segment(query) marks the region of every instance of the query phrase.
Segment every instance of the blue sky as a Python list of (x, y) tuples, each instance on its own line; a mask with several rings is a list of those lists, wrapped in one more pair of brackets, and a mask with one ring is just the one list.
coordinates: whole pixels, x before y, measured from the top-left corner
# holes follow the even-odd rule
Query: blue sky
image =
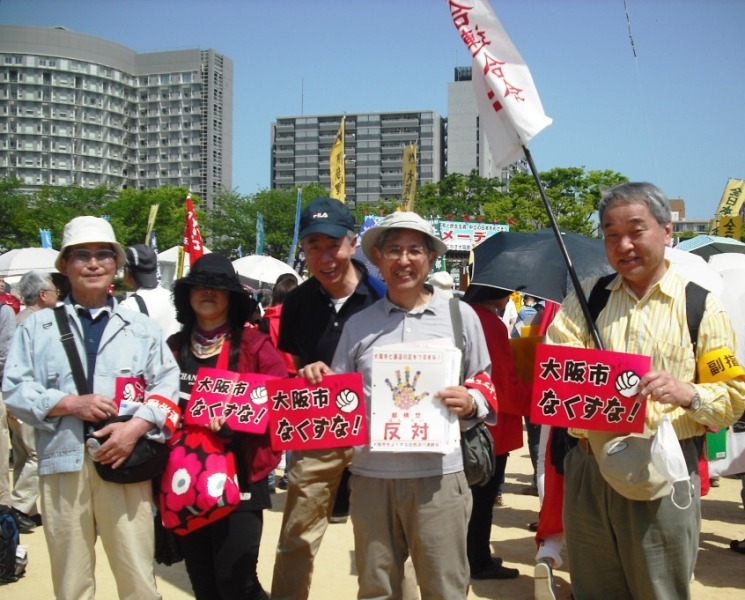
[[(545, 109), (554, 122), (531, 142), (530, 148), (539, 171), (572, 166), (619, 171), (631, 179), (655, 182), (672, 198), (686, 199), (688, 218), (711, 218), (729, 177), (745, 178), (742, 141), (745, 130), (745, 44), (741, 35), (745, 14), (744, 0), (626, 0), (637, 58), (633, 54), (623, 0), (491, 0), (492, 7), (530, 68)], [(270, 123), (279, 117), (303, 114), (330, 114), (398, 110), (433, 110), (447, 116), (447, 83), (452, 80), (454, 67), (470, 65), (470, 58), (452, 23), (444, 0), (0, 0), (1, 23), (63, 27), (112, 40), (139, 52), (212, 47), (234, 60), (234, 123), (233, 186), (244, 195), (269, 187)]]

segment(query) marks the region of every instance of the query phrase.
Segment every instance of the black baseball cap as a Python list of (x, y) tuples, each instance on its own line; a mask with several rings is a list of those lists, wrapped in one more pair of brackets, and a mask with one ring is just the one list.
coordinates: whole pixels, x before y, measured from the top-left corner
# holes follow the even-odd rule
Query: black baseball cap
[(345, 205), (338, 200), (327, 197), (321, 197), (310, 202), (301, 213), (299, 237), (302, 239), (314, 233), (324, 234), (337, 239), (346, 235), (348, 231), (355, 231), (354, 217)]
[(154, 288), (158, 286), (157, 271), (158, 262), (157, 255), (152, 247), (142, 244), (138, 244), (129, 247), (126, 252), (125, 266), (129, 269), (136, 282), (141, 286), (148, 289)]

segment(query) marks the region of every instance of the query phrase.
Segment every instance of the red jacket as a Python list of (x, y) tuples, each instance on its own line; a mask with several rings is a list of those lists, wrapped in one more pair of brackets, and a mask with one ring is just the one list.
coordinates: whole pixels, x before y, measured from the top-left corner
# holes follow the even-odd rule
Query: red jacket
[[(240, 351), (236, 372), (249, 372), (273, 375), (284, 378), (288, 375), (282, 358), (272, 344), (268, 336), (252, 328), (244, 328), (242, 334), (240, 345)], [(250, 466), (250, 482), (260, 481), (276, 468), (281, 458), (281, 452), (276, 452), (271, 449), (269, 432), (260, 435), (236, 433), (232, 444), (239, 447), (246, 465)], [(168, 338), (168, 344), (180, 366), (180, 350), (184, 340), (182, 331)]]
[(523, 446), (523, 416), (529, 414), (530, 394), (530, 386), (516, 378), (515, 367), (506, 327), (495, 312), (482, 305), (474, 304), (472, 306), (481, 322), (492, 365), (491, 378), (495, 386), (498, 403), (497, 422), (496, 426), (489, 426), (495, 442), (495, 455), (501, 455)]

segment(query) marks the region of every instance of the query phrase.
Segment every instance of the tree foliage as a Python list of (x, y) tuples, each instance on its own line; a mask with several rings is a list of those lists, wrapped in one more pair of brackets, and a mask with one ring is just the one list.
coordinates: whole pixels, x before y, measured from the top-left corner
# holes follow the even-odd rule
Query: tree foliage
[[(263, 253), (283, 261), (287, 259), (293, 235), (297, 200), (297, 189), (290, 190), (263, 190), (251, 195), (241, 195), (236, 192), (224, 192), (215, 197), (213, 210), (205, 216), (204, 227), (210, 238), (211, 250), (222, 254), (232, 259), (238, 257), (238, 248), (245, 255), (255, 254), (256, 245), (256, 225), (259, 215), (263, 215), (264, 233), (264, 246)], [(303, 207), (315, 198), (328, 195), (327, 189), (314, 184), (302, 187), (302, 203)]]
[[(119, 241), (124, 245), (144, 243), (150, 206), (159, 204), (155, 227), (160, 250), (182, 243), (187, 189), (174, 187), (144, 190), (127, 189), (116, 192), (105, 187), (86, 189), (73, 186), (45, 188), (34, 194), (22, 193), (18, 179), (0, 180), (0, 207), (3, 217), (0, 227), (0, 250), (39, 245), (39, 229), (51, 229), (54, 247), (59, 247), (63, 225), (76, 215), (108, 216)], [(425, 217), (435, 216), (460, 221), (466, 216), (488, 222), (509, 223), (512, 230), (527, 231), (549, 227), (549, 220), (534, 179), (528, 174), (516, 173), (507, 185), (497, 178), (481, 178), (474, 171), (470, 175), (450, 174), (437, 183), (422, 185), (418, 191), (414, 210)], [(233, 258), (255, 252), (257, 215), (264, 215), (264, 253), (282, 260), (287, 258), (293, 235), (297, 196), (297, 189), (289, 190), (262, 190), (254, 194), (242, 195), (235, 191), (224, 191), (214, 198), (214, 209), (204, 213), (198, 210), (199, 198), (193, 197), (204, 239), (211, 250)], [(592, 219), (603, 189), (627, 180), (623, 175), (609, 170), (591, 171), (579, 168), (555, 168), (539, 175), (560, 228), (590, 236), (595, 227)], [(360, 204), (354, 210), (358, 225), (370, 214), (388, 214), (397, 208), (396, 200), (384, 199), (379, 202)], [(303, 206), (318, 197), (329, 195), (325, 188), (315, 184), (302, 187)]]

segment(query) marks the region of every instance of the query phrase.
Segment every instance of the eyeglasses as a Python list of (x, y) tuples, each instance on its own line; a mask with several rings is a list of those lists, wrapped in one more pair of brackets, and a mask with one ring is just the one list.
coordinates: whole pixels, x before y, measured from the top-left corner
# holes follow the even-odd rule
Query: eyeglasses
[(60, 290), (54, 289), (43, 289), (39, 292), (42, 293), (46, 292), (55, 294), (58, 298), (60, 296), (62, 292)]
[(421, 246), (412, 246), (406, 249), (399, 246), (394, 245), (382, 249), (381, 253), (385, 259), (392, 260), (399, 260), (405, 253), (410, 260), (418, 260), (426, 256), (427, 252), (425, 248)]
[(94, 257), (98, 263), (110, 262), (115, 259), (116, 254), (113, 250), (105, 249), (93, 251), (83, 248), (77, 248), (69, 251), (67, 256), (71, 259), (78, 262), (89, 263)]

